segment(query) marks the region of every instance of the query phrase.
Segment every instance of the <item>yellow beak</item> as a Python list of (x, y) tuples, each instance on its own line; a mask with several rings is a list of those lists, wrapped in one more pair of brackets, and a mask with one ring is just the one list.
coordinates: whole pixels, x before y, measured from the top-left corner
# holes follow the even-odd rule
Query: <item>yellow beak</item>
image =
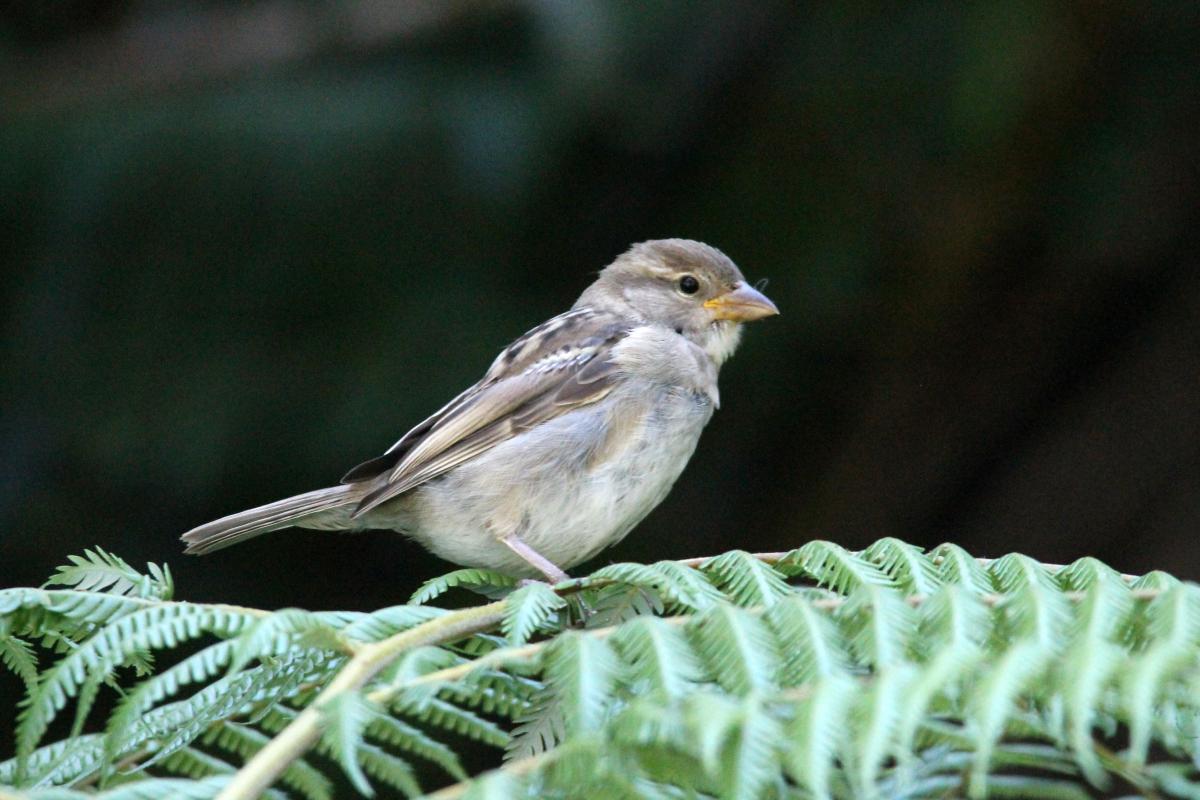
[(710, 310), (715, 320), (730, 320), (738, 322), (747, 322), (779, 314), (778, 309), (772, 301), (759, 291), (745, 283), (740, 283), (732, 290), (704, 302), (704, 307)]

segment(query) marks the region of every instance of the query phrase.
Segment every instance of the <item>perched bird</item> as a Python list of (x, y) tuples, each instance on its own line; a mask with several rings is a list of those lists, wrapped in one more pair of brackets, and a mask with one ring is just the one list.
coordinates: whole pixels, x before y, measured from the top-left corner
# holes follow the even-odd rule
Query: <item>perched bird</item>
[(501, 352), (481, 380), (404, 435), (387, 452), (352, 469), (338, 484), (210, 521), (182, 535), (188, 553), (206, 553), (270, 531), (291, 526), (325, 530), (393, 529), (411, 537), (436, 555), (461, 565), (490, 568), (515, 576), (543, 575), (554, 584), (566, 579), (564, 571), (616, 543), (662, 501), (686, 465), (719, 401), (716, 374), (738, 345), (742, 323), (779, 313), (774, 303), (746, 282), (736, 265), (721, 251), (695, 240), (671, 239), (637, 243), (604, 269), (570, 310), (532, 329)]

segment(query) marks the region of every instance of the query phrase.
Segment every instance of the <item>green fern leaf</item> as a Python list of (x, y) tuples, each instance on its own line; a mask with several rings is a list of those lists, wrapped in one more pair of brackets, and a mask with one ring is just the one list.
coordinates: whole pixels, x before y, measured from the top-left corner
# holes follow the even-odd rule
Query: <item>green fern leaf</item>
[(318, 615), (299, 609), (284, 609), (254, 621), (238, 634), (228, 668), (231, 673), (239, 671), (253, 660), (286, 654), (295, 646), (302, 643), (307, 646), (334, 651), (345, 651), (346, 647), (338, 631)]
[(45, 672), (21, 713), (17, 731), (18, 754), (26, 754), (32, 751), (55, 716), (88, 680), (88, 676), (105, 675), (138, 651), (154, 648), (175, 647), (180, 643), (208, 633), (231, 637), (253, 622), (251, 614), (222, 607), (180, 604), (163, 604), (141, 609), (125, 615), (100, 629), (96, 634)]
[(979, 597), (958, 584), (947, 583), (920, 607), (920, 626), (923, 649), (929, 656), (906, 689), (902, 702), (902, 711), (895, 737), (896, 746), (903, 752), (912, 749), (919, 725), (928, 719), (929, 710), (936, 697), (950, 689), (975, 670), (984, 657), (985, 646), (992, 632), (988, 609)]
[(780, 684), (787, 686), (800, 686), (818, 678), (847, 672), (850, 662), (840, 630), (828, 614), (815, 608), (811, 602), (795, 594), (777, 603), (763, 617), (776, 638), (778, 651), (782, 656), (779, 675)]
[(0, 662), (23, 682), (27, 693), (31, 695), (36, 691), (38, 677), (37, 656), (31, 644), (16, 636), (2, 633), (4, 628), (0, 627)]
[(201, 683), (224, 672), (236, 644), (236, 640), (224, 640), (207, 647), (149, 679), (142, 682), (125, 694), (110, 716), (106, 726), (110, 758), (115, 759), (120, 748), (122, 732), (131, 730), (144, 713), (162, 700), (175, 694), (183, 687), (192, 683)]
[[(269, 739), (266, 735), (245, 725), (225, 721), (207, 732), (201, 741), (207, 745), (215, 745), (238, 756), (242, 761), (248, 761), (268, 743)], [(303, 759), (297, 759), (289, 764), (280, 776), (281, 782), (295, 790), (308, 800), (329, 800), (332, 796), (332, 784), (327, 778)], [(186, 748), (171, 754), (173, 758)]]
[(414, 726), (388, 715), (381, 714), (371, 718), (366, 727), (367, 735), (423, 758), (437, 765), (458, 780), (465, 780), (467, 775), (455, 751)]
[[(233, 777), (224, 774), (196, 780), (173, 778), (152, 778), (122, 785), (94, 795), (81, 795), (82, 797), (95, 798), (102, 800), (163, 800), (168, 797), (172, 800), (213, 800)], [(276, 790), (268, 790), (262, 795), (270, 800), (287, 800), (286, 795)], [(50, 800), (50, 798), (36, 798), (36, 800)]]
[(438, 608), (418, 605), (398, 605), (379, 610), (364, 616), (342, 628), (341, 633), (345, 638), (357, 641), (368, 642), (379, 641), (443, 615), (447, 611)]
[(1008, 648), (983, 677), (971, 694), (969, 701), (969, 716), (974, 752), (969, 788), (972, 797), (983, 797), (987, 786), (987, 774), (992, 752), (1013, 710), (1019, 693), (1043, 672), (1052, 652), (1036, 639), (1025, 639)]
[(1055, 580), (1064, 591), (1086, 591), (1101, 581), (1110, 581), (1115, 585), (1125, 586), (1124, 580), (1118, 572), (1097, 559), (1090, 557), (1083, 557), (1057, 571), (1054, 575)]
[(544, 675), (547, 687), (561, 710), (565, 730), (569, 734), (596, 730), (602, 723), (606, 715), (611, 691), (618, 677), (620, 662), (607, 642), (593, 635), (571, 631), (558, 635), (547, 648), (544, 655)]
[(356, 757), (364, 772), (379, 781), (397, 789), (407, 797), (415, 797), (423, 794), (412, 767), (404, 760), (373, 745), (363, 743), (358, 746)]
[(1061, 644), (1065, 626), (1070, 616), (1069, 602), (1048, 570), (1033, 559), (1019, 554), (1009, 554), (989, 564), (988, 570), (999, 588), (1006, 596), (1003, 609), (1012, 628), (1010, 636), (1014, 639), (1035, 638), (1043, 647), (1053, 649)]
[(803, 687), (795, 704), (797, 710), (786, 728), (788, 733), (784, 763), (790, 776), (819, 800), (828, 800), (835, 758), (843, 748), (847, 733), (847, 721), (850, 705), (858, 688), (854, 680), (838, 671), (821, 675)]
[(321, 743), (338, 762), (354, 787), (365, 796), (373, 796), (374, 792), (358, 760), (358, 753), (363, 744), (364, 731), (368, 723), (382, 712), (359, 692), (345, 692), (334, 697), (320, 706), (322, 721)]
[(888, 664), (903, 662), (908, 659), (911, 640), (917, 629), (917, 618), (914, 610), (900, 593), (893, 589), (873, 584), (864, 584), (854, 590), (836, 615), (854, 652), (862, 662), (878, 668)]
[(889, 537), (876, 541), (861, 554), (867, 560), (875, 564), (890, 577), (894, 584), (906, 593), (927, 596), (932, 594), (942, 585), (942, 579), (933, 561), (923, 553), (921, 549), (897, 539)]
[(729, 692), (741, 696), (770, 689), (779, 670), (780, 661), (771, 632), (760, 617), (732, 605), (724, 604), (711, 608), (688, 623), (686, 627), (688, 638), (706, 666), (709, 676)]
[(783, 731), (781, 726), (765, 709), (757, 695), (746, 696), (739, 704), (712, 693), (699, 693), (689, 699), (685, 712), (688, 727), (697, 741), (704, 770), (713, 780), (721, 797), (748, 800), (762, 796), (769, 784), (775, 781), (779, 773), (777, 746), (782, 741)]
[(901, 661), (887, 661), (874, 675), (866, 691), (859, 694), (851, 710), (856, 731), (850, 744), (851, 777), (857, 796), (872, 797), (878, 794), (877, 780), (884, 761), (891, 757), (903, 761), (908, 754), (896, 750), (896, 733), (902, 722), (901, 713), (905, 696), (914, 679), (916, 671), (912, 665)]
[(1197, 644), (1200, 640), (1200, 588), (1193, 584), (1177, 584), (1149, 603), (1146, 609), (1149, 644), (1142, 652), (1133, 655), (1122, 669), (1121, 698), (1129, 720), (1131, 761), (1138, 768), (1145, 764), (1151, 742), (1157, 701), (1162, 695), (1169, 679), (1182, 672), (1195, 669)]
[(523, 715), (517, 719), (511, 738), (506, 747), (505, 760), (510, 761), (534, 757), (553, 749), (567, 737), (564, 719), (560, 707), (553, 697), (547, 696), (534, 705)]
[(567, 602), (548, 585), (540, 582), (532, 582), (510, 593), (505, 601), (505, 614), (502, 626), (502, 631), (512, 645), (517, 646), (525, 643), (533, 633), (555, 618), (559, 610), (566, 607)]
[(441, 699), (424, 695), (405, 692), (399, 695), (391, 701), (391, 707), (397, 711), (409, 715), (414, 719), (480, 742), (496, 747), (503, 748), (509, 743), (510, 735), (494, 723), (466, 709)]
[(938, 565), (939, 577), (942, 582), (960, 585), (976, 594), (981, 595), (992, 592), (994, 588), (990, 576), (977, 559), (958, 546), (948, 543), (936, 547), (932, 554), (932, 560)]
[(1165, 593), (1181, 583), (1179, 579), (1167, 573), (1160, 571), (1152, 571), (1137, 578), (1131, 585), (1131, 589)]
[(188, 747), (179, 750), (158, 762), (160, 768), (173, 774), (195, 779), (216, 775), (227, 775), (236, 772), (236, 767), (223, 760), (202, 751)]
[(87, 734), (71, 739), (62, 739), (33, 751), (24, 759), (23, 770), (21, 760), (14, 758), (0, 763), (0, 786), (28, 787), (42, 785), (68, 784), (97, 770), (104, 762), (103, 736), (97, 734)]
[(673, 613), (683, 611), (702, 610), (722, 601), (725, 597), (701, 572), (672, 561), (662, 561), (649, 565), (625, 563), (611, 564), (592, 574), (591, 579), (616, 581), (631, 586), (651, 590), (666, 603), (667, 610)]
[(1064, 693), (1065, 707), (1069, 719), (1068, 739), (1081, 769), (1091, 784), (1102, 788), (1108, 784), (1107, 776), (1094, 749), (1092, 730), (1099, 698), (1112, 676), (1121, 665), (1124, 653), (1112, 640), (1116, 631), (1132, 607), (1132, 596), (1119, 575), (1106, 567), (1099, 569), (1091, 564), (1077, 562), (1066, 570), (1072, 573), (1063, 579), (1066, 586), (1087, 586), (1085, 596), (1076, 608), (1070, 641), (1058, 664)]
[(769, 607), (781, 598), (790, 594), (791, 589), (782, 576), (769, 565), (745, 551), (734, 550), (704, 561), (699, 567), (720, 590), (725, 593), (728, 599), (737, 605)]
[(803, 575), (814, 581), (820, 586), (828, 587), (839, 594), (845, 594), (863, 585), (892, 586), (892, 580), (876, 566), (861, 556), (851, 552), (834, 543), (821, 540), (814, 540), (784, 556), (775, 566), (781, 573), (788, 576)]
[(466, 588), (491, 596), (501, 593), (505, 594), (517, 584), (517, 579), (492, 570), (473, 568), (466, 568), (453, 571), (425, 582), (412, 596), (408, 602), (412, 605), (422, 605), (456, 587)]
[(665, 605), (658, 592), (641, 586), (634, 586), (619, 584), (612, 584), (585, 591), (585, 601), (592, 610), (592, 614), (587, 617), (586, 628), (612, 627), (639, 616), (659, 616), (665, 611)]
[(679, 626), (658, 618), (642, 617), (631, 621), (621, 626), (612, 638), (612, 644), (628, 668), (630, 680), (639, 690), (658, 691), (665, 697), (674, 698), (684, 694), (703, 678), (703, 671)]
[(173, 594), (173, 583), (168, 569), (148, 564), (151, 575), (143, 575), (122, 559), (98, 547), (86, 550), (84, 556), (67, 556), (71, 564), (58, 567), (56, 572), (43, 584), (43, 588), (54, 585), (74, 587), (77, 591), (103, 592), (152, 599), (169, 600)]
[(264, 665), (216, 680), (186, 699), (161, 706), (143, 714), (134, 726), (121, 732), (119, 744), (110, 745), (110, 752), (132, 752), (151, 742), (157, 744), (153, 755), (145, 764), (149, 766), (192, 742), (215, 724), (263, 704), (294, 696), (303, 684), (321, 684), (345, 659), (331, 659), (321, 654), (302, 651)]

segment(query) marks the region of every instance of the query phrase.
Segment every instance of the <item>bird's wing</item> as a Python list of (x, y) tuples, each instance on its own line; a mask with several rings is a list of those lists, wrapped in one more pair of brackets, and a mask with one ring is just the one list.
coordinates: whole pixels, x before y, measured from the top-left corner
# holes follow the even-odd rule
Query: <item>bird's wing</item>
[(595, 402), (612, 390), (618, 367), (611, 361), (612, 347), (630, 332), (630, 325), (609, 313), (585, 308), (573, 310), (549, 320), (516, 340), (499, 355), (482, 379), (402, 437), (387, 453), (350, 471), (343, 482), (375, 480), (381, 484), (364, 497), (354, 512), (357, 517), (388, 500), (450, 470), (514, 436), (574, 408)]

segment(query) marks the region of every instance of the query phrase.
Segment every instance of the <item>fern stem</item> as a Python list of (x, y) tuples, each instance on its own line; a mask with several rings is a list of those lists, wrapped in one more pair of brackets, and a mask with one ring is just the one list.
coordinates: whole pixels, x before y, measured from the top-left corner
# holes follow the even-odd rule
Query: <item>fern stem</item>
[(272, 785), (284, 771), (317, 741), (321, 727), (321, 708), (343, 694), (357, 690), (406, 651), (423, 646), (444, 644), (497, 627), (504, 617), (505, 601), (499, 601), (485, 605), (449, 613), (375, 643), (363, 646), (313, 702), (239, 770), (231, 781), (217, 796), (217, 800), (254, 800)]

